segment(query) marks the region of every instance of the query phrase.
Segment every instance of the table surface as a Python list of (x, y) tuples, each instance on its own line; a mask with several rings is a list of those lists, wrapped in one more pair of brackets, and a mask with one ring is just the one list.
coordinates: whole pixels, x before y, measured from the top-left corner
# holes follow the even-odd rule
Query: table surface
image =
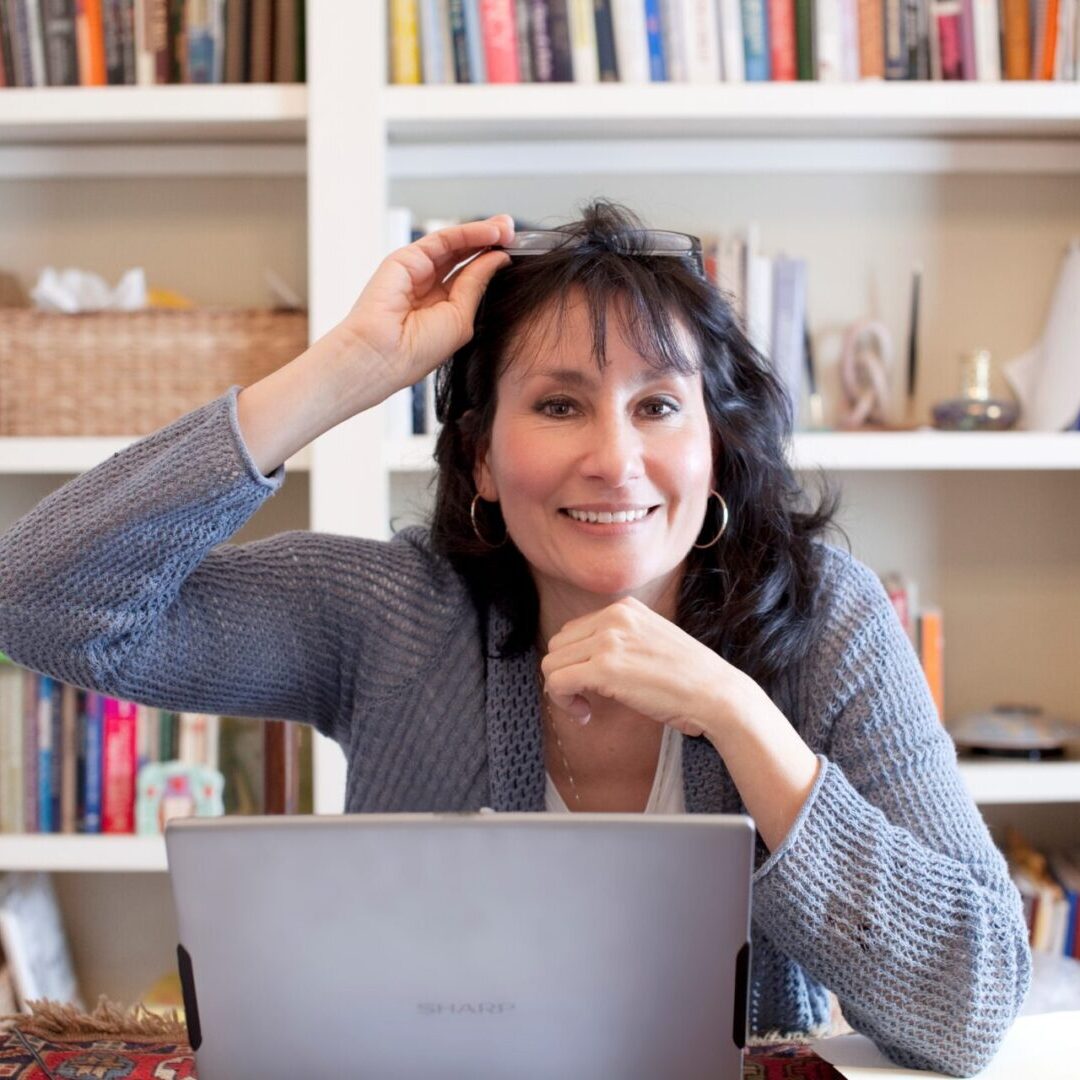
[[(1011, 1028), (994, 1060), (977, 1077), (981, 1080), (1075, 1080), (1080, 1074), (1080, 1009), (1019, 1017)], [(832, 1064), (849, 1080), (898, 1080), (902, 1078), (925, 1080), (942, 1074), (904, 1069), (891, 1064), (867, 1038), (856, 1034), (816, 1040), (812, 1044), (816, 1052)]]

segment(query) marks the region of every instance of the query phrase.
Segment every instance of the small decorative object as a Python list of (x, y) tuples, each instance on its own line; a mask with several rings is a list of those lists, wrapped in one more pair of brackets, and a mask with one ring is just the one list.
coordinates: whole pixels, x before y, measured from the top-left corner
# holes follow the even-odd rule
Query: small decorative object
[(1075, 422), (1080, 406), (1080, 365), (1076, 362), (1080, 346), (1080, 237), (1076, 237), (1067, 245), (1040, 339), (1030, 349), (1003, 365), (1003, 373), (1020, 401), (1023, 414), (1023, 425), (1026, 429), (1056, 432), (1069, 429)]
[(934, 405), (932, 412), (934, 426), (939, 429), (957, 431), (973, 431), (1008, 430), (1014, 426), (1019, 416), (1019, 407), (1013, 402), (991, 397), (990, 386), (991, 358), (988, 350), (980, 349), (963, 355), (960, 360), (960, 396)]
[(174, 761), (162, 763), (153, 762), (143, 766), (139, 773), (136, 814), (136, 828), (139, 835), (153, 835), (162, 833), (167, 821), (173, 818), (195, 816), (220, 816), (224, 813), (223, 798), (224, 779), (219, 771), (204, 765)]
[(866, 320), (849, 326), (845, 333), (840, 362), (840, 372), (846, 403), (839, 419), (839, 427), (848, 430), (882, 427), (886, 425), (890, 401), (889, 387), (893, 360), (892, 337), (882, 323)]
[(950, 732), (957, 747), (972, 754), (1025, 758), (1033, 760), (1064, 757), (1071, 741), (1080, 740), (1080, 725), (1071, 723), (1059, 718), (1044, 716), (1040, 706), (1027, 704), (997, 704), (988, 711), (971, 713), (950, 724)]

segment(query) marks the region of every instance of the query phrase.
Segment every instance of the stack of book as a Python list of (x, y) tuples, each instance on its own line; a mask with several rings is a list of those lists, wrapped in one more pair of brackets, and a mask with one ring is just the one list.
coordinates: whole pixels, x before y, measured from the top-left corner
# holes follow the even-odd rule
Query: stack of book
[(0, 662), (0, 833), (135, 833), (138, 772), (147, 764), (177, 761), (219, 770), (225, 778), (224, 799), (226, 813), (300, 812), (310, 808), (310, 730), (303, 726), (269, 720), (171, 712), (86, 691), (7, 662)]
[(1014, 829), (1007, 829), (1005, 849), (1013, 881), (1017, 885), (1022, 899), (1033, 951), (1080, 959), (1080, 848), (1043, 853), (1032, 846), (1024, 836)]
[(31, 87), (229, 83), (296, 83), (305, 81), (305, 0), (0, 0), (0, 87)]
[(1080, 46), (1076, 0), (1001, 0), (953, 0), (389, 0), (391, 81), (398, 84), (568, 82), (706, 82), (906, 80), (1077, 80)]

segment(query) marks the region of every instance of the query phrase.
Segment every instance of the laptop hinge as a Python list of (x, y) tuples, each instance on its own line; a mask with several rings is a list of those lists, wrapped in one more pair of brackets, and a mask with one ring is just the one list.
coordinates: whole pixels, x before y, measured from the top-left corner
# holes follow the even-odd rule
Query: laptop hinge
[(178, 969), (182, 992), (189, 1043), (193, 1051), (198, 1050), (201, 1044), (201, 1035), (193, 970), (190, 954), (182, 944), (177, 945)]

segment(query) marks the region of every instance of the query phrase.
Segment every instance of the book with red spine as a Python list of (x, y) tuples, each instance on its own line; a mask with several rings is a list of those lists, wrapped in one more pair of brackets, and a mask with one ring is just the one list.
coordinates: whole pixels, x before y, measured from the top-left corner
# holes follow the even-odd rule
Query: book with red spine
[(767, 0), (766, 6), (769, 31), (769, 42), (771, 77), (772, 81), (794, 81), (797, 77), (795, 16), (793, 0)]
[(932, 0), (931, 15), (934, 22), (933, 29), (938, 71), (934, 77), (950, 81), (963, 79), (963, 49), (960, 0)]
[(136, 784), (136, 730), (137, 708), (134, 703), (107, 698), (105, 702), (102, 765), (102, 833), (133, 833)]
[(521, 82), (518, 51), (518, 29), (516, 23), (516, 0), (480, 0), (480, 20), (488, 83), (516, 83)]

